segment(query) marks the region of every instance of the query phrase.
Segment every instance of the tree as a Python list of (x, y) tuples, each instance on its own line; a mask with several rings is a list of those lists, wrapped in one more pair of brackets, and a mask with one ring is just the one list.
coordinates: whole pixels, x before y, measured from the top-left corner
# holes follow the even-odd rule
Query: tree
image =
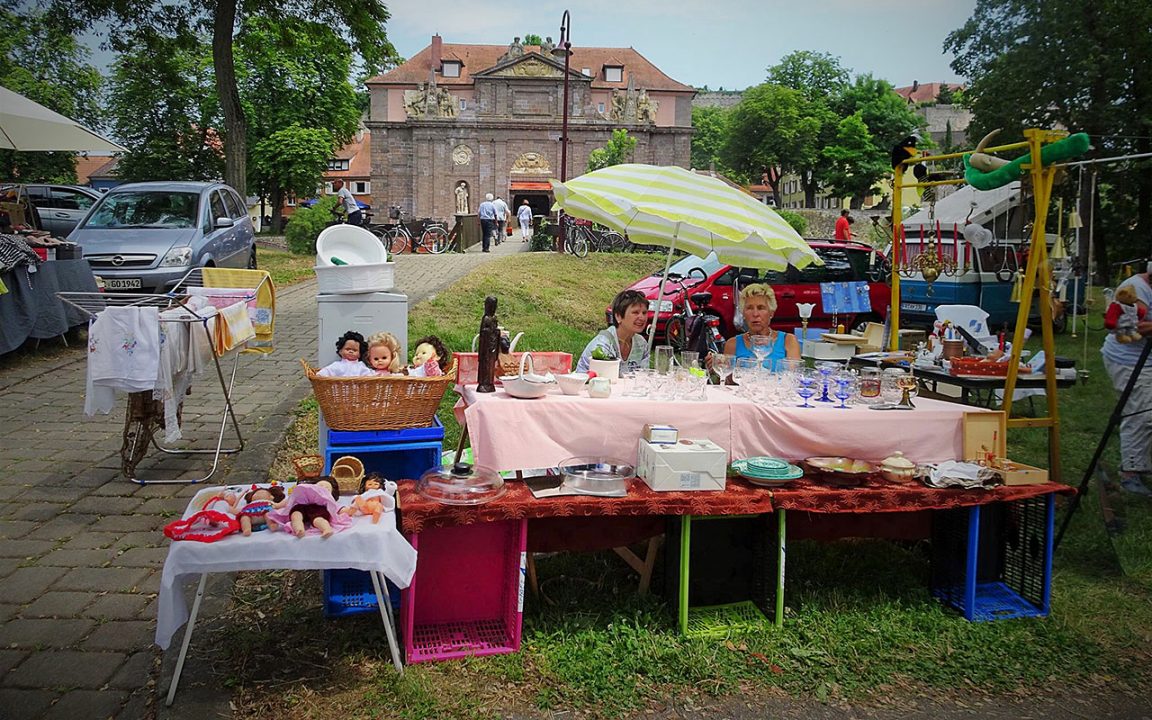
[(313, 196), (322, 181), (327, 162), (334, 149), (333, 135), (326, 130), (302, 127), (297, 123), (275, 132), (255, 145), (252, 155), (253, 174), (261, 180), (277, 215), (283, 203), (285, 193), (290, 193), (299, 198)]
[(532, 45), (539, 46), (543, 44), (543, 40), (540, 35), (533, 33), (529, 33), (524, 36), (523, 44), (527, 46), (528, 45)]
[[(95, 129), (101, 126), (100, 95), (102, 80), (98, 70), (88, 63), (89, 53), (68, 30), (48, 21), (48, 15), (35, 11), (21, 11), (6, 2), (0, 9), (0, 51), (0, 78), (5, 87), (89, 127)], [(75, 152), (17, 152), (0, 149), (0, 178), (30, 182), (75, 182)]]
[(636, 138), (629, 136), (627, 129), (615, 129), (605, 147), (592, 150), (589, 156), (587, 167), (588, 172), (624, 163), (631, 161), (637, 142)]
[(810, 51), (796, 51), (786, 56), (776, 65), (768, 68), (767, 82), (801, 91), (810, 100), (818, 100), (840, 95), (849, 83), (849, 72), (841, 66), (838, 58), (828, 53), (821, 53)]
[(113, 65), (108, 104), (115, 135), (128, 149), (117, 165), (117, 176), (126, 181), (181, 180), (217, 180), (222, 176), (223, 160), (220, 143), (214, 129), (219, 123), (208, 45), (193, 35), (172, 37), (150, 28), (144, 28), (132, 34), (131, 50), (120, 55)]
[(824, 147), (821, 152), (822, 162), (817, 176), (822, 187), (834, 196), (852, 198), (852, 208), (861, 207), (863, 198), (873, 192), (877, 181), (890, 171), (889, 154), (876, 146), (859, 112), (839, 121), (834, 142)]
[[(997, 143), (1021, 139), (1021, 129), (1061, 127), (1090, 134), (1096, 157), (1152, 153), (1152, 32), (1152, 4), (1106, 0), (1094, 3), (1054, 0), (1042, 5), (1011, 0), (978, 0), (969, 21), (946, 37), (945, 50), (954, 53), (953, 70), (971, 79), (963, 99), (975, 116), (968, 135), (978, 137), (993, 128), (1005, 128)], [(1098, 268), (1107, 269), (1109, 250), (1146, 255), (1148, 238), (1152, 232), (1152, 163), (1141, 161), (1117, 165), (1099, 165), (1102, 207), (1106, 203), (1111, 212), (1097, 212), (1098, 226), (1095, 232)], [(1081, 217), (1089, 218), (1089, 208), (1082, 207)]]
[(366, 71), (374, 74), (398, 60), (395, 50), (388, 40), (384, 25), (391, 15), (381, 0), (194, 0), (180, 4), (156, 0), (51, 0), (50, 14), (59, 22), (68, 22), (72, 28), (89, 26), (95, 21), (105, 19), (114, 21), (120, 29), (149, 27), (166, 29), (176, 34), (192, 32), (197, 27), (210, 29), (215, 83), (223, 119), (221, 131), (226, 160), (225, 180), (244, 195), (246, 191), (247, 134), (248, 120), (239, 94), (234, 52), (234, 42), (239, 20), (252, 17), (277, 18), (284, 22), (317, 22), (337, 30), (358, 53)]
[[(861, 74), (855, 78), (851, 84), (844, 88), (841, 95), (831, 100), (832, 108), (841, 118), (858, 117), (870, 135), (873, 151), (860, 158), (861, 164), (852, 169), (856, 179), (851, 183), (858, 191), (853, 193), (852, 206), (858, 206), (868, 192), (880, 179), (889, 175), (891, 171), (889, 163), (876, 163), (875, 158), (889, 158), (891, 147), (917, 129), (925, 126), (927, 121), (895, 93), (891, 84), (867, 74)], [(831, 154), (842, 158), (846, 158), (860, 151), (850, 144)], [(842, 124), (837, 127), (837, 136), (846, 129)], [(843, 139), (852, 137), (851, 133)]]
[(712, 106), (697, 106), (692, 108), (692, 123), (694, 131), (691, 146), (691, 164), (692, 168), (705, 169), (712, 167), (723, 168), (723, 163), (720, 158), (721, 150), (728, 133), (728, 111), (724, 108)]

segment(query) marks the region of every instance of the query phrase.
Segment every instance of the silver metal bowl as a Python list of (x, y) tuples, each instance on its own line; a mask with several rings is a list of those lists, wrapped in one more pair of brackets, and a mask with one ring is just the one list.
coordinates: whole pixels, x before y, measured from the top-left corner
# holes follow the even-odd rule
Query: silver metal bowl
[(563, 477), (563, 486), (584, 494), (611, 496), (621, 496), (626, 494), (632, 479), (635, 475), (635, 467), (613, 458), (586, 456), (569, 458), (560, 465), (559, 469)]

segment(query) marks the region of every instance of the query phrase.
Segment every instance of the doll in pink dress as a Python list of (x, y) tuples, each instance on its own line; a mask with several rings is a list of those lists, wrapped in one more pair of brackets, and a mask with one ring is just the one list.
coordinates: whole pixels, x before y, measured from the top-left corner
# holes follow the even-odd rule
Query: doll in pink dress
[(275, 507), (267, 513), (267, 521), (289, 529), (299, 538), (303, 538), (306, 534), (320, 534), (322, 538), (328, 538), (336, 531), (341, 530), (351, 525), (351, 518), (341, 513), (340, 508), (336, 501), (339, 497), (339, 487), (335, 480), (328, 475), (299, 481), (281, 507)]
[(395, 336), (387, 332), (379, 332), (370, 336), (367, 341), (367, 350), (364, 362), (373, 374), (382, 375), (399, 374), (403, 366), (400, 343)]

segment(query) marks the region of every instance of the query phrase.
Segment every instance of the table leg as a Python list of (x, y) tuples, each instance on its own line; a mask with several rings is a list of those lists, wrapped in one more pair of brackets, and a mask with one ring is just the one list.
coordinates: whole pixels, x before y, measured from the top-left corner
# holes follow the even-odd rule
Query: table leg
[(662, 540), (662, 535), (648, 539), (645, 557), (642, 561), (628, 546), (618, 546), (611, 549), (639, 574), (640, 580), (638, 591), (638, 595), (645, 595), (648, 591), (659, 545)]
[(201, 576), (196, 593), (195, 599), (190, 614), (178, 659), (165, 703), (168, 708), (172, 705), (184, 664), (198, 614), (205, 588), (208, 574), (204, 572)]
[(680, 547), (680, 570), (678, 615), (680, 633), (687, 634), (688, 622), (690, 547), (691, 516), (686, 515), (681, 518)]
[(784, 596), (786, 548), (786, 511), (779, 507), (776, 512), (778, 517), (777, 540), (777, 575), (775, 605), (775, 625), (782, 628), (784, 612)]
[(371, 571), (371, 575), (386, 634), (393, 663), (398, 673), (403, 674), (403, 667), (400, 657), (391, 610), (391, 601), (387, 593), (383, 592), (385, 585), (380, 572)]
[(528, 551), (526, 559), (526, 570), (529, 586), (534, 597), (539, 597), (539, 590), (534, 553)]

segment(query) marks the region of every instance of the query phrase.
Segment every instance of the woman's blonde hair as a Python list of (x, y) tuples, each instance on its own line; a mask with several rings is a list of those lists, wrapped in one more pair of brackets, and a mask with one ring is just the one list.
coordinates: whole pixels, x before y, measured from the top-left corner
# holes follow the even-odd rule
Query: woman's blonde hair
[[(372, 347), (383, 345), (389, 348), (393, 355), (391, 364), (387, 368), (389, 372), (399, 372), (403, 366), (404, 361), (401, 355), (401, 347), (397, 338), (392, 334), (388, 332), (379, 332), (369, 336), (367, 340), (368, 350), (370, 351)], [(365, 352), (365, 362), (367, 363), (368, 356)]]
[(767, 303), (770, 313), (775, 314), (777, 307), (777, 302), (775, 294), (772, 288), (765, 284), (751, 284), (744, 287), (740, 293), (740, 301), (741, 309), (751, 297), (764, 297)]

